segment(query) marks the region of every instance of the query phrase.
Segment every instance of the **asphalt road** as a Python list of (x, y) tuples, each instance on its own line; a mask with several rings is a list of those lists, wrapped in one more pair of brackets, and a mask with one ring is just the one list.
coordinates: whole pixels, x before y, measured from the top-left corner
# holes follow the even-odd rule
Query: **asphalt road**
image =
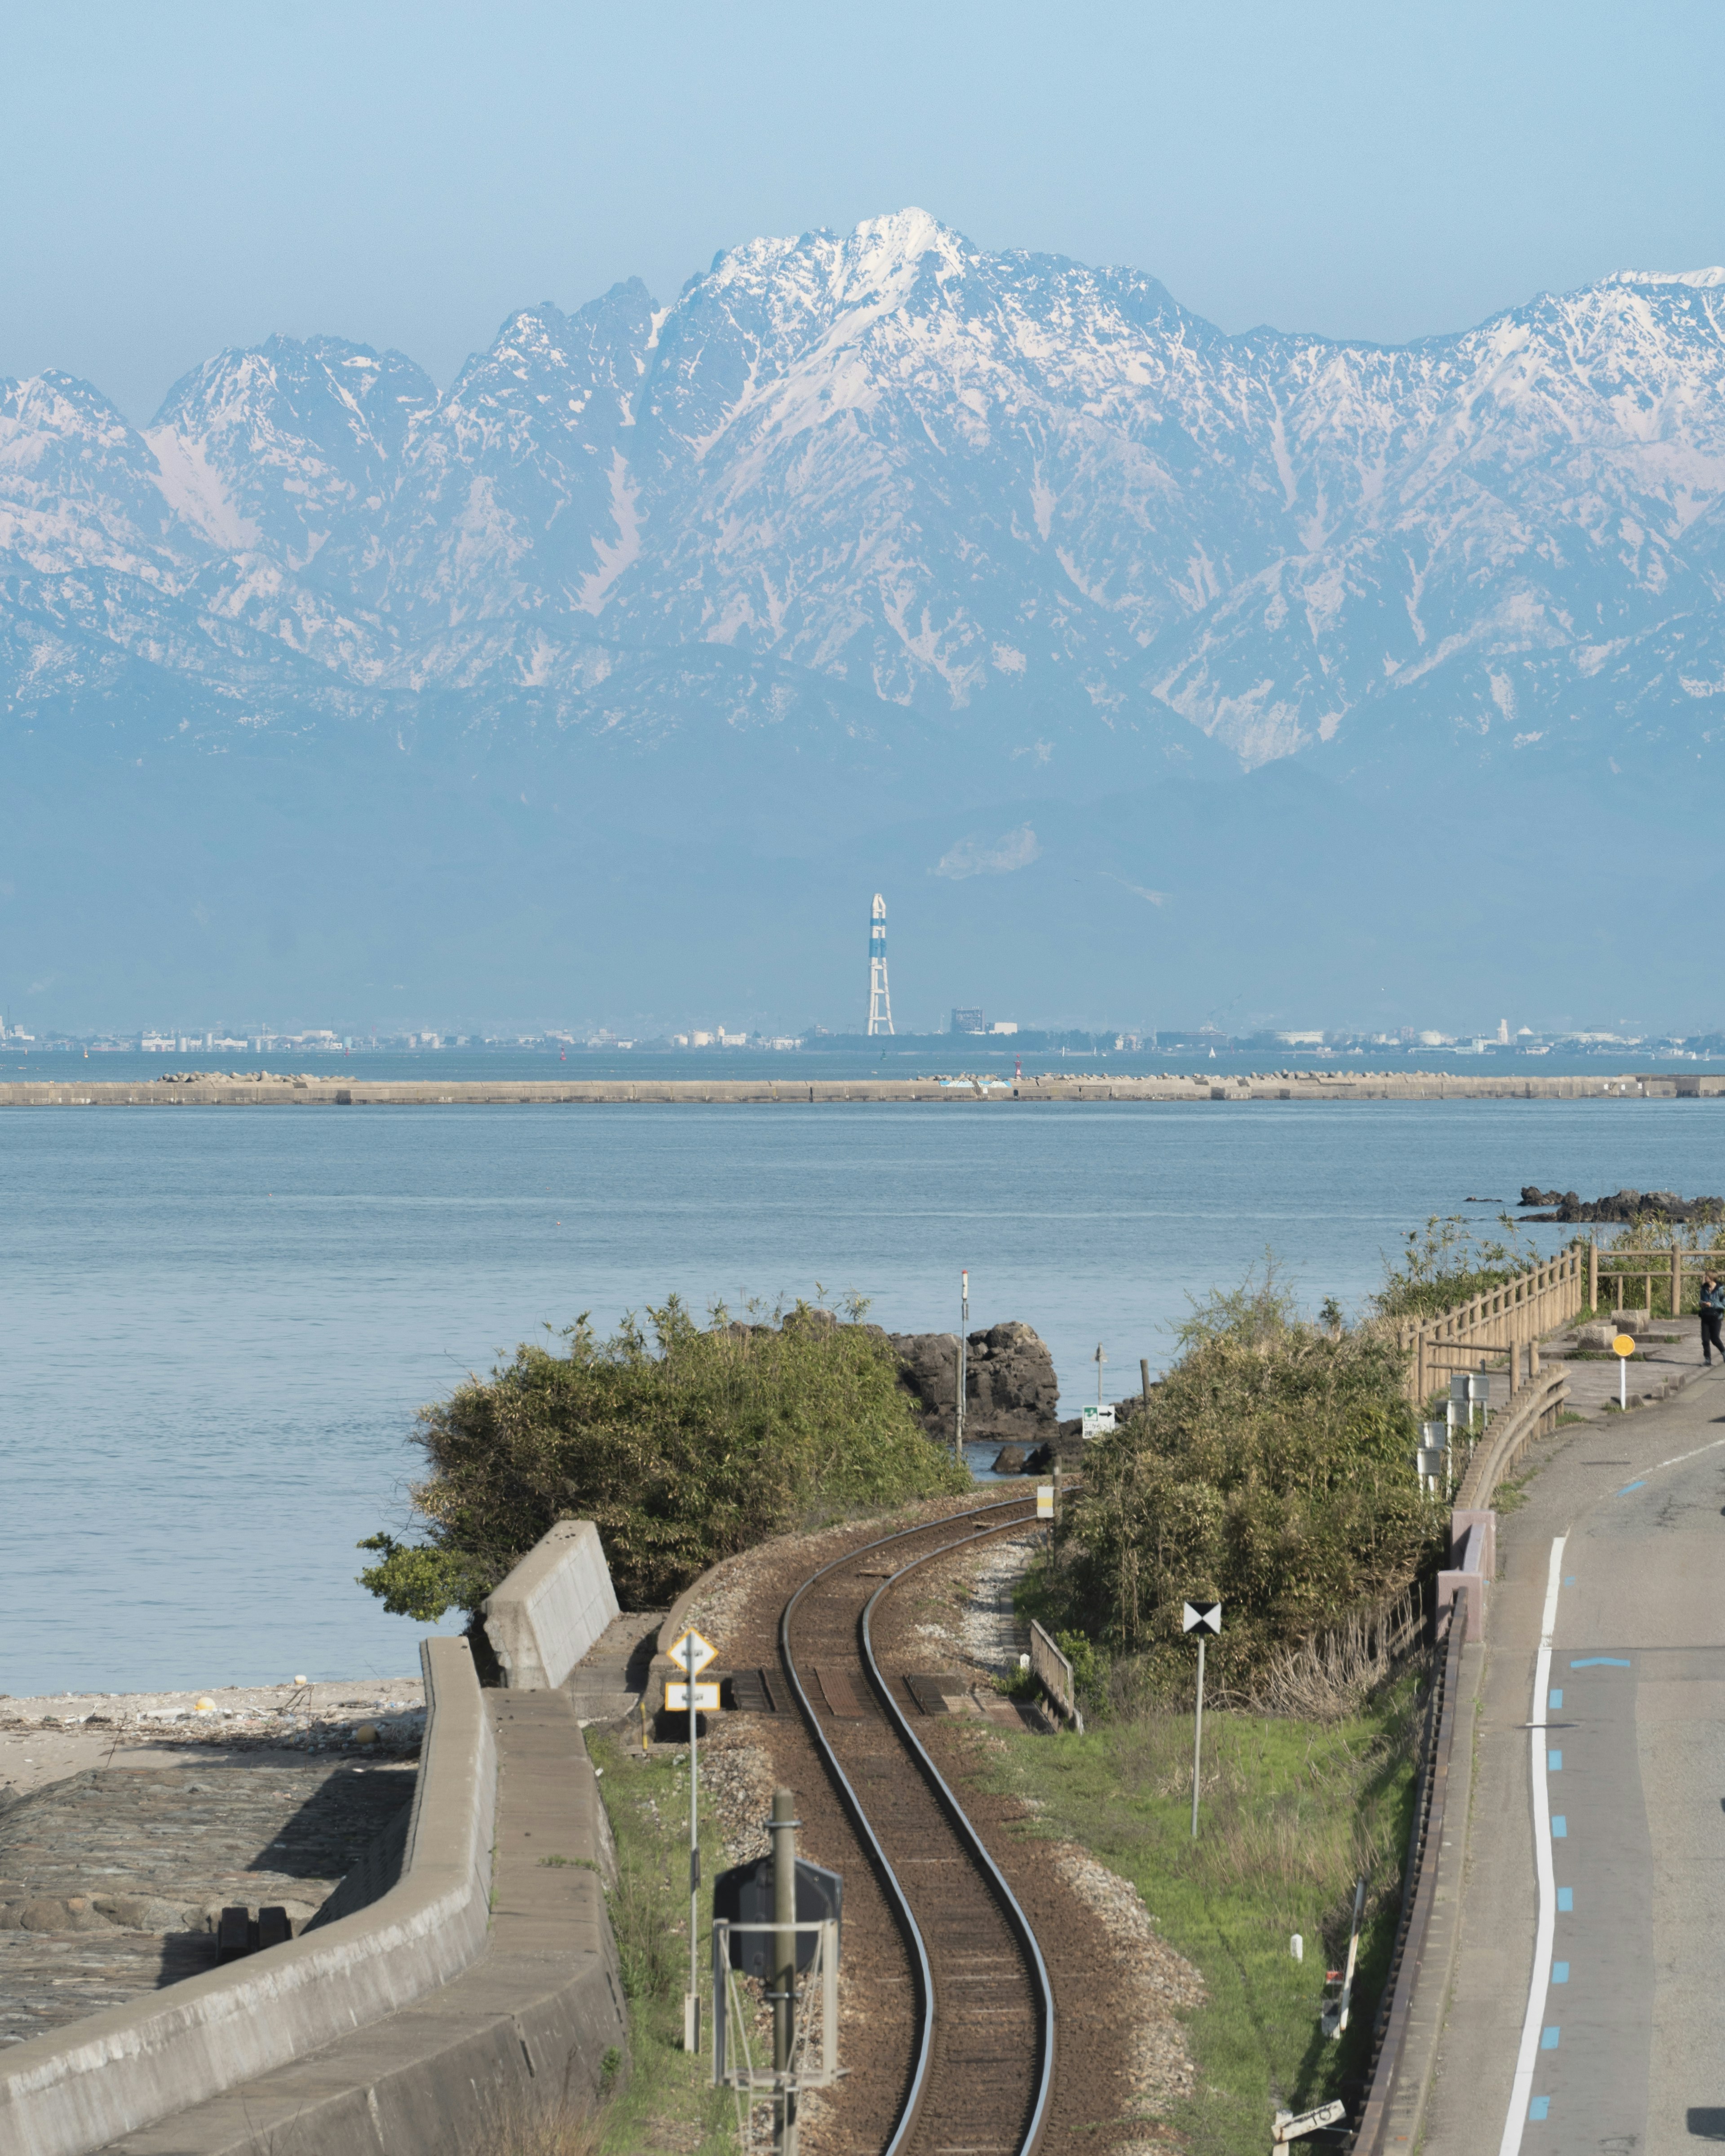
[(1499, 1579), (1491, 1591), (1455, 1973), (1423, 2145), (1424, 2155), (1668, 2156), (1725, 2141), (1725, 1375), (1712, 1373), (1664, 1406), (1569, 1427), (1548, 1448), (1523, 1507), (1499, 1522)]

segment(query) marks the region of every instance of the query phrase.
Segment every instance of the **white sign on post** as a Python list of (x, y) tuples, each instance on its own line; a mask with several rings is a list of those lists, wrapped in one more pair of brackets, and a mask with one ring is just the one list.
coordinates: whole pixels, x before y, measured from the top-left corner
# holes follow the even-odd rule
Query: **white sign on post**
[[(670, 1650), (669, 1658), (680, 1670), (697, 1677), (716, 1657), (717, 1650), (696, 1630), (691, 1628), (680, 1636)], [(693, 1650), (692, 1663), (691, 1655), (691, 1642)]]
[[(694, 1686), (693, 1707), (697, 1712), (718, 1712), (721, 1707), (721, 1687), (718, 1682), (697, 1682)], [(667, 1680), (665, 1687), (665, 1707), (666, 1712), (687, 1712), (691, 1707), (687, 1683)]]
[(1054, 1517), (1054, 1488), (1050, 1482), (1038, 1485), (1036, 1493), (1038, 1520), (1052, 1520)]
[(1278, 2111), (1275, 2117), (1273, 2129), (1276, 2148), (1281, 2148), (1295, 2138), (1334, 2126), (1346, 2120), (1345, 2105), (1338, 2101), (1333, 2101), (1298, 2115)]
[(1116, 1412), (1113, 1404), (1084, 1406), (1081, 1410), (1081, 1434), (1084, 1439), (1090, 1440), (1105, 1432), (1112, 1432), (1116, 1427)]
[(1206, 1633), (1219, 1635), (1221, 1625), (1221, 1606), (1220, 1601), (1195, 1604), (1188, 1601), (1183, 1604), (1183, 1631), (1189, 1634), (1196, 1630), (1199, 1633), (1193, 1778), (1192, 1835), (1195, 1840), (1198, 1830), (1201, 1760), (1201, 1743)]

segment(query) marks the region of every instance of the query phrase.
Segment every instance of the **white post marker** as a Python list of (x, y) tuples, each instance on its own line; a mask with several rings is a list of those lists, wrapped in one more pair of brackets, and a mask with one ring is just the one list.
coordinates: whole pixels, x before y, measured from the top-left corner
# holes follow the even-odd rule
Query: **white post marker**
[(1097, 1405), (1100, 1409), (1103, 1404), (1103, 1368), (1108, 1359), (1102, 1343), (1099, 1342), (1093, 1358), (1097, 1368)]
[(1220, 1635), (1222, 1604), (1219, 1602), (1195, 1604), (1189, 1601), (1183, 1604), (1183, 1631), (1199, 1630), (1197, 1682), (1193, 1781), (1192, 1837), (1197, 1835), (1200, 1781), (1202, 1720), (1204, 1699), (1205, 1631)]
[(1634, 1354), (1636, 1342), (1632, 1336), (1620, 1333), (1612, 1341), (1612, 1351), (1620, 1358), (1620, 1410), (1626, 1413), (1626, 1380), (1627, 1360)]
[[(669, 1657), (685, 1671), (685, 1691), (689, 1717), (690, 1787), (689, 1943), (690, 1972), (684, 2010), (684, 2047), (686, 2052), (698, 2052), (701, 2041), (698, 1948), (700, 1868), (698, 1809), (697, 1710), (717, 1688), (697, 1686), (696, 1679), (715, 1657), (717, 1650), (692, 1627), (675, 1642)], [(673, 1688), (667, 1685), (667, 1707), (670, 1706)]]

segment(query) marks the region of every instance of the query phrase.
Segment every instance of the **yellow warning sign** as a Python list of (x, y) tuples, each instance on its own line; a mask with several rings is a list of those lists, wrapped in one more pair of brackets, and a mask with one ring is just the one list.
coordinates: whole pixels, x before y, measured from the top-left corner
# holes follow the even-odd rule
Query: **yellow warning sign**
[(1636, 1342), (1634, 1337), (1626, 1334), (1619, 1334), (1611, 1341), (1612, 1351), (1620, 1358), (1626, 1358), (1633, 1355), (1635, 1350)]

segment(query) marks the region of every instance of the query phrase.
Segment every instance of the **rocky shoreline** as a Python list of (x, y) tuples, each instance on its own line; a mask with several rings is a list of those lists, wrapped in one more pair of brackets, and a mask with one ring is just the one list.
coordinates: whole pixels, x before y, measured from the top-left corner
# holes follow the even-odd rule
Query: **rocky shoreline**
[(1671, 1224), (1714, 1225), (1725, 1222), (1725, 1199), (1704, 1195), (1686, 1200), (1673, 1191), (1640, 1192), (1630, 1188), (1588, 1202), (1574, 1191), (1543, 1190), (1532, 1185), (1522, 1187), (1519, 1202), (1522, 1206), (1548, 1209), (1523, 1214), (1524, 1218), (1539, 1221), (1581, 1224), (1630, 1224), (1641, 1219)]

